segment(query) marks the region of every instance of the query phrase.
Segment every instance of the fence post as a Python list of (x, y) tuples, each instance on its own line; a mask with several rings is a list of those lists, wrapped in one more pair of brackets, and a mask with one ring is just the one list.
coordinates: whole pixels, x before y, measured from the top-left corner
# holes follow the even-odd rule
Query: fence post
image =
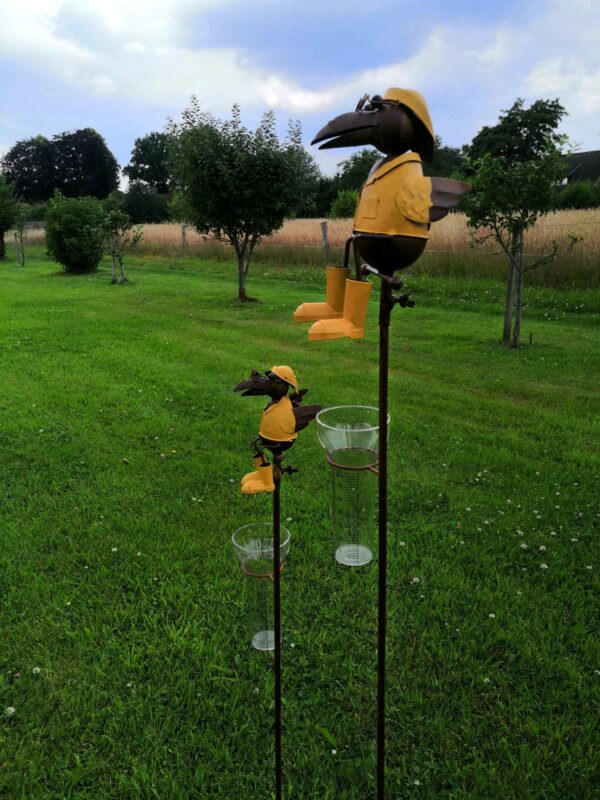
[(327, 221), (323, 221), (320, 223), (322, 240), (322, 245), (324, 257), (326, 264), (329, 264), (329, 253), (328, 230), (328, 225)]
[(185, 256), (188, 250), (187, 230), (188, 226), (186, 223), (181, 223), (181, 250), (182, 256)]
[(15, 231), (14, 234), (16, 261), (18, 267), (24, 267), (25, 263), (25, 258), (23, 236), (23, 230), (22, 227), (19, 231)]

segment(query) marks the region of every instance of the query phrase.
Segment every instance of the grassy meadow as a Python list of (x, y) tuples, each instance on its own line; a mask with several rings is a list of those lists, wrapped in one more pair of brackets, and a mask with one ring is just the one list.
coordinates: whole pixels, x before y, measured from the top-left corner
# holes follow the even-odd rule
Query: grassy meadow
[[(259, 799), (272, 797), (272, 656), (253, 651), (245, 636), (243, 581), (230, 548), (230, 535), (240, 524), (270, 519), (270, 496), (242, 497), (238, 481), (251, 467), (251, 447), (263, 402), (231, 391), (252, 370), (287, 362), (310, 391), (307, 400), (323, 405), (377, 403), (377, 285), (373, 293), (364, 340), (308, 343), (305, 329), (290, 320), (297, 303), (322, 298), (323, 270), (259, 261), (251, 272), (248, 291), (262, 303), (237, 305), (234, 263), (144, 253), (128, 260), (128, 285), (111, 286), (108, 262), (94, 275), (68, 277), (35, 247), (22, 270), (9, 259), (0, 266), (2, 548), (0, 552), (0, 797), (12, 800)], [(388, 707), (388, 798), (476, 798), (578, 800), (598, 797), (600, 669), (599, 584), (600, 293), (594, 288), (527, 287), (521, 351), (500, 347), (503, 283), (495, 277), (437, 276), (418, 269), (405, 281), (418, 305), (394, 312), (391, 335)], [(284, 797), (296, 800), (363, 800), (375, 797), (376, 564), (351, 571), (334, 563), (328, 515), (330, 475), (313, 427), (302, 432), (286, 461), (300, 470), (283, 484), (283, 517), (293, 539), (283, 579)]]

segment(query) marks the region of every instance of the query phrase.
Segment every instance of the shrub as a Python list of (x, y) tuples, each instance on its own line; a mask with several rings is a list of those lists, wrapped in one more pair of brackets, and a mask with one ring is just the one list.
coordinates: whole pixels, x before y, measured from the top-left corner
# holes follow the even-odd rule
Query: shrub
[(339, 190), (331, 206), (330, 217), (335, 218), (343, 218), (354, 217), (355, 210), (358, 196), (358, 192), (354, 190)]
[(589, 181), (576, 181), (564, 187), (560, 192), (558, 199), (558, 207), (565, 209), (582, 209), (595, 208), (600, 206), (600, 187)]
[(100, 201), (90, 197), (74, 198), (66, 198), (57, 191), (53, 199), (49, 202), (45, 220), (47, 253), (62, 265), (67, 273), (86, 273), (96, 270), (103, 256), (104, 238), (102, 227), (104, 212)]

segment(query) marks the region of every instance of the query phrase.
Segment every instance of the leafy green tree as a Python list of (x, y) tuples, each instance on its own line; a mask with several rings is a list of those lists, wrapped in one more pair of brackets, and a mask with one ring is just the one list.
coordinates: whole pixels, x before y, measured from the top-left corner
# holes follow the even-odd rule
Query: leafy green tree
[(314, 215), (320, 217), (325, 217), (329, 216), (332, 204), (337, 194), (336, 182), (334, 176), (327, 176), (321, 175), (316, 187), (315, 204)]
[(0, 174), (0, 259), (6, 258), (5, 243), (5, 235), (8, 230), (13, 227), (19, 218), (21, 205), (12, 186), (8, 184), (4, 176)]
[(18, 141), (2, 158), (2, 170), (7, 182), (13, 186), (16, 194), (19, 198), (29, 203), (35, 204), (47, 201), (51, 197), (56, 187), (53, 144), (44, 136), (38, 136)]
[(27, 203), (18, 203), (17, 213), (13, 224), (14, 232), (15, 253), (17, 266), (21, 267), (25, 266), (24, 231), (25, 229), (25, 224), (28, 218), (31, 208)]
[[(119, 210), (113, 210), (107, 213), (102, 224), (102, 229), (104, 236), (104, 244), (105, 252), (111, 257), (112, 265), (112, 284), (128, 282), (124, 270), (124, 257), (126, 253), (136, 247), (143, 235), (141, 226), (135, 226), (127, 214)], [(119, 275), (117, 275), (117, 265), (119, 269)]]
[(74, 198), (67, 198), (57, 191), (48, 205), (45, 222), (47, 253), (63, 266), (67, 273), (87, 273), (97, 269), (103, 255), (105, 243), (105, 236), (103, 228), (104, 211), (99, 200), (90, 197)]
[(123, 168), (123, 172), (132, 182), (141, 183), (153, 189), (160, 194), (167, 194), (170, 189), (169, 152), (172, 137), (168, 133), (152, 132), (135, 140), (129, 164)]
[(562, 188), (558, 195), (557, 202), (558, 207), (564, 209), (586, 209), (600, 207), (600, 186), (589, 181), (575, 181)]
[(364, 148), (355, 152), (346, 159), (338, 163), (338, 168), (335, 176), (336, 186), (336, 193), (342, 190), (348, 190), (359, 191), (366, 180), (373, 166), (384, 157), (378, 150), (371, 148)]
[(183, 112), (180, 124), (171, 123), (169, 131), (174, 137), (171, 165), (178, 194), (180, 216), (202, 234), (210, 234), (231, 244), (236, 254), (238, 274), (238, 301), (249, 301), (245, 285), (254, 249), (260, 239), (281, 227), (286, 217), (293, 216), (300, 204), (303, 179), (299, 126), (291, 126), (287, 140), (282, 142), (276, 137), (274, 112), (266, 112), (255, 132), (251, 132), (241, 124), (239, 106), (233, 106), (231, 121), (220, 121), (201, 109), (193, 97), (191, 106)]
[(423, 172), (425, 176), (446, 177), (452, 177), (460, 173), (465, 155), (466, 147), (461, 148), (444, 145), (440, 137), (436, 135), (435, 140), (434, 160), (431, 163), (423, 162)]
[[(468, 151), (464, 166), (466, 176), (472, 185), (472, 192), (463, 200), (462, 207), (468, 215), (468, 224), (477, 232), (473, 241), (478, 244), (492, 238), (498, 244), (508, 260), (503, 331), (503, 344), (519, 347), (520, 340), (524, 274), (529, 271), (554, 260), (559, 253), (559, 244), (554, 242), (552, 251), (539, 257), (532, 263), (524, 263), (524, 232), (534, 226), (539, 217), (555, 208), (555, 186), (565, 172), (560, 151), (566, 140), (555, 131), (565, 111), (558, 101), (538, 100), (525, 110), (523, 100), (518, 99), (511, 108), (503, 112), (497, 125), (484, 127), (475, 137)], [(571, 236), (569, 247), (577, 240)]]
[(72, 132), (66, 132), (53, 137), (52, 144), (56, 177), (56, 188), (67, 197), (94, 197), (100, 199), (105, 198), (118, 187), (119, 166), (114, 156), (110, 151), (101, 135), (90, 127)]
[(311, 218), (317, 213), (317, 199), (322, 176), (319, 168), (313, 156), (308, 153), (301, 143), (301, 127), (299, 122), (290, 122), (289, 129), (289, 138), (288, 157), (295, 160), (294, 172), (297, 177), (297, 184), (296, 189), (297, 195), (295, 209), (289, 214), (301, 218)]
[(140, 183), (132, 183), (123, 198), (123, 210), (131, 219), (134, 224), (147, 223), (160, 223), (169, 219), (169, 213), (168, 200), (166, 195), (159, 194), (155, 189)]
[(358, 196), (358, 192), (355, 190), (344, 189), (339, 191), (331, 206), (330, 213), (330, 217), (335, 218), (343, 218), (354, 217)]

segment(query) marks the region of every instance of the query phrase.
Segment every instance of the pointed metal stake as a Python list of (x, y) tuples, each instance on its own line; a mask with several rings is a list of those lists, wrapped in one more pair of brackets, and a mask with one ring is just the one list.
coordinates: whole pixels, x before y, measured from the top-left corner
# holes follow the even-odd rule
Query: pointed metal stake
[(274, 684), (275, 726), (275, 800), (282, 800), (282, 750), (281, 743), (282, 737), (281, 714), (281, 583), (280, 543), (281, 535), (281, 466), (283, 459), (283, 455), (274, 455), (273, 462), (273, 480), (275, 487), (273, 495), (273, 562), (274, 602)]
[(389, 330), (391, 313), (394, 303), (391, 284), (382, 279), (381, 286), (379, 321), (380, 332), (379, 351), (379, 433), (378, 546), (378, 661), (377, 702), (377, 800), (385, 800), (385, 702), (386, 680), (386, 636), (387, 614), (387, 452), (389, 348)]

